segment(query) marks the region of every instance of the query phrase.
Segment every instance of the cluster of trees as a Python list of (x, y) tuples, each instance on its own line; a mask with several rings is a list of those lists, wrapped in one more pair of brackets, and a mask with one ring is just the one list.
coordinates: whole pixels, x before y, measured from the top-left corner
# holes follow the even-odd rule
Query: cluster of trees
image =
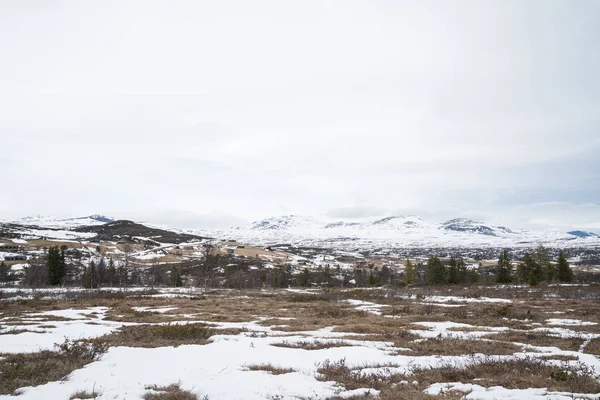
[(497, 269), (497, 283), (509, 283), (514, 282), (522, 284), (527, 283), (531, 285), (537, 285), (542, 282), (547, 282), (551, 283), (558, 282), (568, 283), (574, 281), (574, 274), (562, 251), (560, 251), (557, 259), (556, 264), (552, 263), (547, 250), (543, 246), (539, 246), (532, 254), (526, 252), (517, 267), (516, 274), (513, 274), (513, 270), (510, 256), (507, 250), (503, 251), (500, 256)]
[(45, 259), (45, 263), (38, 260), (25, 269), (24, 286), (37, 287), (50, 285), (54, 286), (65, 285), (68, 277), (68, 271), (65, 254), (65, 248), (63, 247), (53, 246), (48, 249)]
[[(463, 258), (452, 257), (446, 265), (437, 257), (430, 257), (425, 267), (423, 281), (427, 284), (455, 284), (474, 283), (478, 281), (479, 279), (477, 272), (472, 269), (468, 269), (466, 264)], [(413, 283), (405, 279), (405, 283)], [(407, 265), (411, 262), (407, 261)]]
[[(443, 284), (496, 283), (513, 283), (537, 285), (541, 282), (573, 282), (574, 275), (564, 255), (560, 252), (555, 262), (551, 262), (548, 251), (542, 247), (524, 255), (518, 264), (512, 262), (508, 249), (500, 253), (496, 269), (482, 267), (469, 269), (463, 258), (455, 257), (445, 260), (433, 256), (424, 263), (414, 264), (407, 258), (403, 272), (385, 265), (378, 269), (373, 265), (342, 269), (338, 266), (298, 270), (290, 264), (278, 265), (263, 265), (260, 259), (234, 259), (223, 257), (214, 244), (208, 243), (202, 249), (203, 256), (201, 261), (184, 262), (168, 267), (157, 263), (147, 268), (132, 268), (127, 252), (122, 260), (116, 261), (102, 257), (85, 265), (75, 257), (70, 257), (71, 263), (66, 263), (65, 248), (51, 247), (42, 262), (34, 262), (26, 271), (23, 284), (32, 287), (51, 285), (80, 285), (86, 288), (115, 287), (125, 287), (131, 285), (182, 287), (184, 284), (207, 287), (248, 288), (283, 288), (291, 286), (306, 287), (319, 286), (323, 287), (350, 286), (399, 286), (415, 284), (438, 285)], [(0, 266), (0, 281), (8, 280), (8, 268), (3, 262)]]

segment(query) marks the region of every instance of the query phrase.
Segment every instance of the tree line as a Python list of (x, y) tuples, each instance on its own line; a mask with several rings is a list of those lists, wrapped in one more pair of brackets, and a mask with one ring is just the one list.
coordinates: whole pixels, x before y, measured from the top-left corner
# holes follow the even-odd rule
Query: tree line
[[(496, 267), (487, 268), (482, 266), (470, 268), (462, 257), (454, 257), (444, 260), (432, 255), (425, 263), (414, 263), (407, 258), (403, 270), (385, 265), (377, 268), (373, 263), (366, 267), (343, 268), (328, 265), (318, 268), (304, 268), (300, 270), (290, 264), (275, 265), (265, 264), (260, 259), (234, 259), (222, 257), (214, 244), (206, 244), (202, 250), (202, 260), (185, 262), (168, 266), (157, 264), (142, 268), (131, 266), (127, 254), (119, 262), (101, 257), (86, 265), (67, 262), (65, 249), (57, 246), (48, 248), (44, 263), (35, 262), (26, 269), (23, 281), (23, 286), (36, 287), (52, 285), (57, 286), (81, 286), (85, 288), (144, 286), (154, 287), (167, 286), (176, 287), (186, 285), (209, 287), (248, 288), (282, 288), (291, 286), (306, 287), (390, 286), (397, 287), (408, 285), (426, 285), (490, 283), (506, 284), (511, 283), (536, 285), (540, 283), (570, 282), (574, 281), (574, 274), (561, 250), (553, 263), (547, 251), (542, 245), (534, 251), (528, 252), (517, 262), (513, 262), (509, 250), (500, 252)], [(0, 282), (8, 278), (8, 267), (0, 263)]]

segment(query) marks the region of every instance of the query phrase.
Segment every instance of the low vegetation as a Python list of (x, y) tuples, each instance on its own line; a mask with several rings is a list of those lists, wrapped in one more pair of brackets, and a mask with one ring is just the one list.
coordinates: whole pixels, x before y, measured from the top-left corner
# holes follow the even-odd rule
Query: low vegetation
[(90, 399), (94, 399), (98, 397), (100, 393), (83, 391), (79, 391), (75, 393), (70, 397), (70, 400), (77, 400)]
[[(199, 400), (198, 396), (192, 392), (182, 389), (179, 384), (172, 384), (168, 386), (159, 386), (153, 385), (145, 387), (149, 392), (145, 393), (143, 397), (144, 400)], [(205, 397), (201, 400), (208, 400), (208, 397)]]
[(34, 386), (65, 379), (71, 372), (99, 359), (108, 349), (107, 345), (101, 342), (67, 341), (56, 345), (55, 351), (44, 351), (27, 354), (8, 354), (0, 358), (0, 394), (12, 394), (19, 388), (27, 386)]
[(218, 330), (214, 329), (209, 325), (202, 323), (191, 323), (185, 324), (175, 324), (157, 325), (150, 324), (131, 326), (125, 326), (115, 333), (102, 337), (103, 341), (113, 346), (148, 347), (177, 346), (187, 344), (207, 344), (207, 339), (216, 334), (235, 334), (240, 333), (240, 330)]
[(257, 364), (255, 365), (250, 365), (246, 367), (248, 370), (253, 371), (264, 371), (269, 373), (270, 374), (275, 375), (279, 375), (286, 374), (294, 372), (294, 370), (290, 368), (282, 368), (274, 366), (271, 364)]

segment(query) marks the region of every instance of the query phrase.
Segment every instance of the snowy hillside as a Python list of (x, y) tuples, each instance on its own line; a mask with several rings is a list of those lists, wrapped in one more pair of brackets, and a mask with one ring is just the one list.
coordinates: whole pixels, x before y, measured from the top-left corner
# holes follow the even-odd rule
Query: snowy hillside
[(60, 218), (49, 216), (43, 216), (39, 215), (26, 217), (15, 220), (10, 220), (5, 222), (19, 225), (32, 226), (55, 229), (70, 229), (83, 226), (101, 225), (113, 221), (111, 218), (101, 215), (94, 214), (89, 216), (73, 218)]
[(291, 215), (286, 215), (253, 222), (247, 226), (215, 231), (202, 231), (203, 234), (225, 239), (233, 239), (259, 245), (264, 245), (288, 243), (300, 246), (330, 247), (345, 249), (362, 249), (367, 250), (380, 247), (402, 248), (411, 247), (531, 247), (540, 244), (555, 247), (600, 247), (600, 236), (593, 233), (580, 231), (562, 232), (513, 230), (503, 226), (490, 225), (464, 218), (457, 218), (442, 222), (427, 221), (420, 217), (412, 215), (406, 216), (390, 216), (385, 218), (361, 222), (347, 221), (328, 221), (315, 218)]

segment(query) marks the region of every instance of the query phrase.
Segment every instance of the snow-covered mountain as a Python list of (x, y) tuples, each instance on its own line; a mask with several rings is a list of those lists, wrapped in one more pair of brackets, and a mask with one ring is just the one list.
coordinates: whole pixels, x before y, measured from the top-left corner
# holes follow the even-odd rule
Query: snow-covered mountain
[(72, 218), (61, 218), (49, 216), (43, 216), (39, 215), (33, 216), (29, 216), (15, 220), (10, 220), (5, 222), (15, 224), (55, 229), (70, 229), (83, 226), (99, 225), (114, 221), (111, 218), (97, 214), (87, 216)]
[(531, 247), (540, 244), (555, 247), (591, 246), (600, 248), (600, 236), (590, 232), (576, 231), (568, 232), (556, 232), (516, 230), (484, 223), (465, 218), (457, 218), (442, 222), (432, 222), (415, 215), (401, 216), (393, 216), (361, 222), (321, 220), (316, 218), (293, 215), (286, 215), (253, 222), (249, 225), (225, 230), (211, 231), (202, 231), (203, 234), (225, 239), (233, 239), (259, 245), (267, 245), (286, 243), (302, 246), (329, 247), (345, 249), (358, 249), (424, 247), (467, 247), (474, 248), (497, 247)]

